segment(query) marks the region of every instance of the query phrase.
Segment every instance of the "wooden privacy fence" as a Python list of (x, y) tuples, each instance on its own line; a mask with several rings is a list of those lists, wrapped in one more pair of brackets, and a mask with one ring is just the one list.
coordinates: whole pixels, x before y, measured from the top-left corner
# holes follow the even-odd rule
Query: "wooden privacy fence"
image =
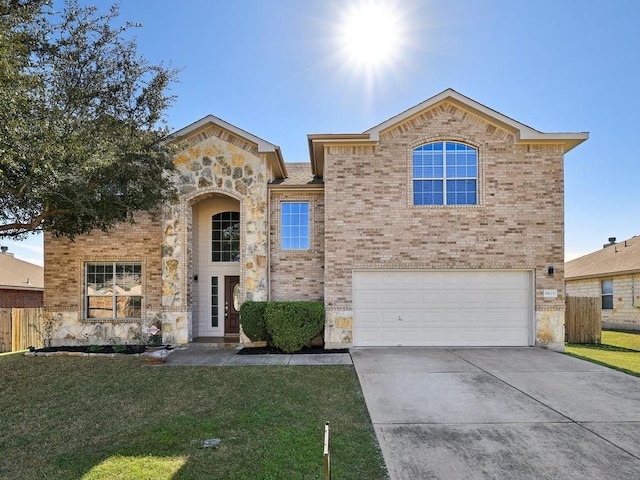
[(574, 297), (566, 296), (565, 326), (565, 335), (567, 343), (601, 343), (601, 299), (598, 297)]
[(44, 346), (45, 330), (44, 308), (4, 308), (0, 310), (0, 353), (24, 350), (30, 346), (39, 347)]

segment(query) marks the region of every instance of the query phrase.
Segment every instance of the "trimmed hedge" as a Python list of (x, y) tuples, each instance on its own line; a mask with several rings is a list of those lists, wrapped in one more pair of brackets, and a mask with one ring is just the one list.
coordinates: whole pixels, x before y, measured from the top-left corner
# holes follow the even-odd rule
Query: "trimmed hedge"
[(325, 314), (324, 303), (316, 302), (298, 301), (300, 302), (267, 302), (265, 311), (266, 327), (271, 339), (271, 344), (285, 352), (291, 353), (299, 350), (306, 345), (315, 337), (321, 334), (324, 326)]
[(243, 333), (253, 342), (264, 341), (269, 341), (269, 336), (267, 330), (265, 317), (266, 301), (247, 301), (241, 305), (240, 314)]

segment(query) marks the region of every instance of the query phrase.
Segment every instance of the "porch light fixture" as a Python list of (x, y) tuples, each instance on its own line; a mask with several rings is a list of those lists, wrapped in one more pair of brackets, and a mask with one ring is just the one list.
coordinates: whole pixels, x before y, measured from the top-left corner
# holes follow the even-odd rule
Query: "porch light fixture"
[(547, 274), (550, 276), (554, 276), (555, 270), (554, 266), (548, 266), (547, 269)]

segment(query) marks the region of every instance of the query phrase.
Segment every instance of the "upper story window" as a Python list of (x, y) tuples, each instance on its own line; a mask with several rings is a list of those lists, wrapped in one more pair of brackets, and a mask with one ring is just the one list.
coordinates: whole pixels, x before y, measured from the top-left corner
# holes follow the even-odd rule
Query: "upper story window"
[(613, 279), (608, 279), (606, 280), (602, 280), (601, 284), (602, 302), (602, 310), (613, 310)]
[(476, 149), (465, 144), (454, 142), (434, 142), (417, 147), (413, 151), (413, 205), (477, 205), (478, 154)]
[(308, 250), (310, 243), (310, 229), (309, 202), (281, 202), (281, 248), (284, 250)]
[(212, 216), (212, 262), (238, 262), (240, 259), (240, 212), (227, 211)]
[(140, 263), (100, 262), (102, 263), (86, 263), (86, 281), (85, 285), (86, 299), (86, 319), (140, 319), (142, 315), (141, 309), (142, 295), (142, 267)]

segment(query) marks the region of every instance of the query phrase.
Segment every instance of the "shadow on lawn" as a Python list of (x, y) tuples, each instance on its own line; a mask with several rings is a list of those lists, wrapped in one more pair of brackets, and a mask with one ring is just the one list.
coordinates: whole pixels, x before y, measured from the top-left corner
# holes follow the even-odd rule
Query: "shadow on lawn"
[(640, 353), (640, 351), (632, 349), (610, 345), (604, 344), (580, 344), (570, 343), (566, 346), (578, 348), (583, 348), (593, 350), (608, 351), (617, 352), (636, 353)]

